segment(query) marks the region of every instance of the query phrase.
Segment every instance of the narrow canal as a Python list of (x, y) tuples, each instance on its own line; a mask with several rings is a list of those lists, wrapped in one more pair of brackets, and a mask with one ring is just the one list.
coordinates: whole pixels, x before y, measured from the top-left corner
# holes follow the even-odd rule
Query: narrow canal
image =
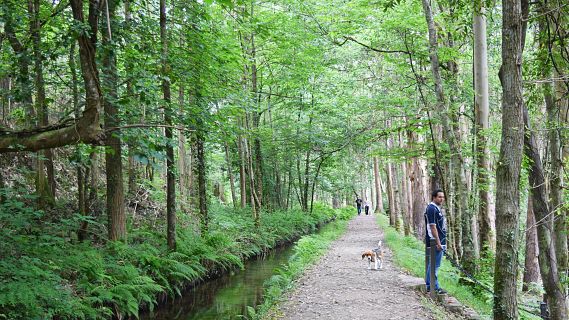
[(183, 293), (183, 296), (157, 308), (151, 313), (141, 316), (140, 320), (166, 320), (177, 319), (181, 320), (206, 319), (240, 319), (239, 315), (246, 315), (248, 306), (256, 306), (262, 302), (263, 292), (263, 283), (273, 275), (276, 268), (286, 264), (293, 253), (293, 245), (272, 250), (268, 255), (245, 262), (245, 270), (236, 270), (219, 278), (201, 284)]

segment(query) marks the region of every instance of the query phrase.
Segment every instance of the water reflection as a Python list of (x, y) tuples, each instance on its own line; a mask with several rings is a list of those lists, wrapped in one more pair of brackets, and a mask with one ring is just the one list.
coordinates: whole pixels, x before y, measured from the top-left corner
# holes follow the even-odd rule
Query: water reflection
[(178, 319), (182, 320), (199, 319), (239, 319), (238, 315), (247, 314), (247, 306), (256, 306), (262, 302), (263, 290), (263, 282), (272, 276), (276, 267), (286, 263), (293, 252), (292, 246), (275, 249), (263, 258), (258, 258), (245, 263), (245, 270), (239, 270), (202, 284), (184, 293), (182, 297), (158, 308), (152, 313), (143, 316), (139, 319), (146, 320), (154, 319), (163, 320)]

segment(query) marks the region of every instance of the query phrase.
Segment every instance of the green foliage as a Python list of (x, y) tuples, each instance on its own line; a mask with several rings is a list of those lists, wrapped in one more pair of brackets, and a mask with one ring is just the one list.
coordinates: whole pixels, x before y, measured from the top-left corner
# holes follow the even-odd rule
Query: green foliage
[(311, 215), (298, 210), (288, 211), (262, 212), (261, 228), (256, 228), (250, 213), (245, 210), (234, 210), (219, 206), (212, 215), (211, 233), (201, 237), (190, 228), (179, 228), (177, 252), (167, 251), (165, 238), (160, 230), (144, 224), (135, 228), (130, 226), (129, 243), (110, 242), (102, 246), (88, 242), (80, 243), (73, 241), (74, 237), (61, 237), (75, 232), (82, 220), (78, 217), (58, 223), (51, 223), (42, 211), (37, 211), (24, 203), (25, 197), (18, 197), (4, 190), (8, 200), (0, 204), (0, 225), (3, 231), (0, 235), (2, 246), (0, 265), (0, 319), (43, 319), (56, 317), (60, 319), (105, 319), (112, 315), (137, 316), (141, 305), (152, 309), (156, 302), (157, 294), (164, 291), (171, 295), (180, 294), (181, 287), (202, 278), (210, 272), (243, 267), (243, 259), (268, 250), (280, 243), (293, 240), (303, 234), (314, 232), (319, 225), (334, 218), (334, 211), (319, 204)]

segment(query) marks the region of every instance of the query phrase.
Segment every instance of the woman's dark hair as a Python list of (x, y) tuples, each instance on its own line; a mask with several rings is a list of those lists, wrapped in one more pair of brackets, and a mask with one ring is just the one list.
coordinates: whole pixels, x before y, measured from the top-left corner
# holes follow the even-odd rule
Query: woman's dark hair
[(444, 195), (444, 191), (440, 189), (436, 189), (432, 192), (431, 197), (432, 195), (432, 199), (436, 197), (437, 197), (438, 193), (443, 193)]

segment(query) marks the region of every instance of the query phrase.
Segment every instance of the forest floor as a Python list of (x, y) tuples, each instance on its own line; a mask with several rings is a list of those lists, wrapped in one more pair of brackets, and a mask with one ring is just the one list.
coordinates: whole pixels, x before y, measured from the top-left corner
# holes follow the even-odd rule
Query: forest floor
[(434, 305), (423, 295), (412, 288), (413, 284), (421, 283), (423, 280), (408, 275), (397, 268), (392, 261), (392, 252), (384, 245), (384, 261), (382, 270), (368, 270), (367, 260), (361, 260), (362, 251), (376, 247), (378, 240), (383, 239), (383, 233), (377, 225), (375, 216), (362, 215), (350, 220), (347, 233), (332, 244), (328, 252), (313, 266), (305, 271), (304, 275), (296, 281), (296, 287), (274, 311), (271, 318), (280, 319), (385, 319), (457, 319), (455, 315), (448, 314), (440, 307)]

